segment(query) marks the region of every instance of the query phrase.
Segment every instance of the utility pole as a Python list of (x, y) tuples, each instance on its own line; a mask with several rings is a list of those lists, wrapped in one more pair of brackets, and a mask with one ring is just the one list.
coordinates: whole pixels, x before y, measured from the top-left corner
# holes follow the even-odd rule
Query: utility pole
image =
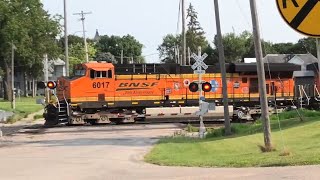
[(272, 149), (271, 137), (270, 118), (269, 120), (268, 104), (266, 94), (266, 86), (265, 73), (263, 59), (261, 43), (260, 34), (260, 29), (259, 25), (258, 20), (256, 5), (256, 1), (254, 0), (250, 0), (250, 4), (252, 19), (253, 30), (255, 49), (255, 53), (257, 61), (257, 69), (259, 85), (259, 90), (261, 109), (261, 118), (263, 123), (264, 135), (264, 139), (265, 147), (267, 151), (271, 151)]
[(85, 14), (82, 10), (81, 13), (76, 13), (73, 15), (81, 15), (81, 19), (83, 28), (83, 35), (85, 48), (86, 58), (86, 62), (90, 62), (89, 61), (88, 49), (87, 44), (85, 30), (85, 22), (84, 24), (85, 19), (85, 15), (89, 14), (93, 14), (90, 12), (86, 12)]
[(219, 7), (218, 0), (214, 0), (215, 11), (216, 23), (218, 39), (219, 60), (222, 77), (222, 82), (223, 88), (222, 86), (223, 96), (224, 111), (225, 127), (225, 135), (231, 135), (231, 129), (229, 113), (228, 93), (227, 82), (225, 64), (225, 60), (223, 44), (222, 39), (222, 35), (220, 23)]
[(12, 95), (12, 109), (15, 110), (15, 95), (14, 80), (14, 52), (16, 48), (12, 40), (12, 55), (11, 70), (11, 79)]
[[(44, 82), (47, 84), (49, 80), (49, 79), (48, 75), (49, 77), (48, 71), (49, 67), (48, 69), (48, 57), (46, 53), (44, 56), (44, 62), (43, 60), (44, 67), (44, 71), (43, 69), (44, 75)], [(49, 91), (47, 87), (45, 89), (45, 99), (48, 104), (50, 100), (49, 94)]]
[(66, 76), (69, 76), (69, 60), (68, 45), (68, 34), (67, 19), (67, 5), (66, 0), (64, 0), (64, 29), (65, 33), (64, 31), (65, 43), (64, 41), (65, 45), (65, 54), (66, 70)]
[(316, 45), (317, 43), (316, 49), (317, 47), (317, 51), (318, 65), (318, 72), (319, 72), (318, 76), (319, 80), (319, 84), (318, 85), (320, 84), (320, 38), (316, 38), (316, 43), (317, 41)]
[(185, 11), (186, 10), (185, 7), (185, 0), (182, 0), (182, 34), (183, 38), (182, 43), (183, 50), (182, 55), (182, 60), (181, 65), (186, 65), (186, 35), (185, 26), (186, 28), (185, 24), (186, 20)]
[(123, 48), (121, 51), (121, 64), (123, 64)]

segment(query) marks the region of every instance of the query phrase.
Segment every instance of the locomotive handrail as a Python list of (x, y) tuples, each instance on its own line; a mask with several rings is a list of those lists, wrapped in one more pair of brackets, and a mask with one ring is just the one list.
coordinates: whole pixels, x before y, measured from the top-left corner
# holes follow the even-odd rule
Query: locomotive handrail
[[(66, 99), (65, 94), (65, 90), (63, 90), (63, 97), (66, 104), (67, 109), (67, 113), (68, 117), (70, 116), (69, 105), (69, 104)], [(59, 107), (60, 107), (60, 106), (59, 105)], [(59, 110), (60, 112), (60, 109)]]
[(307, 101), (307, 105), (311, 104), (310, 103), (310, 99), (307, 94), (306, 91), (305, 91), (303, 86), (302, 85), (298, 85), (299, 87), (300, 95), (301, 101), (300, 99), (301, 105), (301, 109), (302, 107), (303, 99), (301, 91), (301, 89), (303, 93), (306, 97)]
[(58, 98), (55, 92), (53, 92), (53, 94), (57, 101), (58, 105), (58, 112), (60, 112), (60, 103)]
[(314, 85), (314, 92), (318, 93), (317, 94), (317, 97), (316, 94), (314, 98), (316, 101), (320, 101), (320, 98), (316, 98), (319, 97), (320, 97), (320, 95), (319, 90), (318, 90), (316, 85)]

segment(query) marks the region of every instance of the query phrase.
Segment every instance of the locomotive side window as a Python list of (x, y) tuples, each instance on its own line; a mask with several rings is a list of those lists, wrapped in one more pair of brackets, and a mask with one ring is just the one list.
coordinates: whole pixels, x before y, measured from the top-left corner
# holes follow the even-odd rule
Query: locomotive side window
[(100, 71), (90, 70), (90, 78), (94, 79), (95, 78), (112, 78), (112, 70), (104, 71)]
[(95, 71), (94, 70), (90, 70), (90, 78), (95, 78)]
[(96, 76), (97, 78), (101, 78), (101, 71), (96, 71)]
[(106, 71), (102, 71), (102, 77), (105, 78), (107, 77), (107, 72)]
[(108, 70), (108, 78), (112, 78), (112, 70)]
[(242, 83), (247, 83), (247, 78), (245, 77), (246, 78), (242, 78)]

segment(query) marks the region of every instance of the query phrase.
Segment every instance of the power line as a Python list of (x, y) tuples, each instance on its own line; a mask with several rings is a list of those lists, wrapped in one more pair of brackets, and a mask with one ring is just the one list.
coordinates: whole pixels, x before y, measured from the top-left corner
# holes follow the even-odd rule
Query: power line
[(82, 21), (83, 29), (83, 36), (85, 45), (86, 61), (89, 62), (88, 48), (86, 39), (85, 28), (85, 22), (84, 24), (85, 19), (85, 15), (90, 14), (92, 14), (92, 12), (85, 12), (81, 11), (81, 13), (75, 13), (72, 15), (81, 15), (81, 19), (80, 20)]

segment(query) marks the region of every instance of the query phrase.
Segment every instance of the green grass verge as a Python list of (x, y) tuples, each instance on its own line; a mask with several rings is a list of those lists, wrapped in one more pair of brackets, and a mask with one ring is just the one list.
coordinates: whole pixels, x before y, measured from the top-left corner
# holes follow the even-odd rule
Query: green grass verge
[[(297, 111), (282, 113), (280, 116), (281, 127), (284, 131), (279, 131), (278, 119), (275, 115), (271, 117), (272, 135), (272, 141), (276, 151), (266, 153), (262, 153), (258, 146), (263, 144), (263, 136), (260, 122), (250, 125), (240, 124), (232, 126), (233, 131), (236, 131), (236, 135), (229, 137), (223, 137), (223, 129), (212, 131), (210, 137), (202, 140), (193, 138), (181, 137), (170, 137), (162, 139), (157, 144), (145, 158), (147, 162), (160, 165), (179, 166), (221, 167), (254, 167), (277, 166), (297, 165), (320, 164), (320, 130), (320, 112), (302, 111), (299, 112), (305, 117), (303, 122), (299, 118), (287, 119), (281, 119), (285, 117), (297, 117)], [(290, 154), (287, 156), (281, 156), (284, 154)]]
[(0, 101), (0, 108), (1, 110), (10, 111), (15, 113), (12, 117), (8, 118), (7, 123), (14, 123), (18, 121), (23, 118), (27, 117), (30, 114), (41, 110), (43, 107), (42, 105), (36, 104), (36, 99), (42, 97), (30, 98), (22, 97), (19, 99), (18, 97), (16, 100), (16, 108), (13, 112), (13, 110), (11, 107), (11, 102), (7, 101), (4, 101), (2, 98)]

